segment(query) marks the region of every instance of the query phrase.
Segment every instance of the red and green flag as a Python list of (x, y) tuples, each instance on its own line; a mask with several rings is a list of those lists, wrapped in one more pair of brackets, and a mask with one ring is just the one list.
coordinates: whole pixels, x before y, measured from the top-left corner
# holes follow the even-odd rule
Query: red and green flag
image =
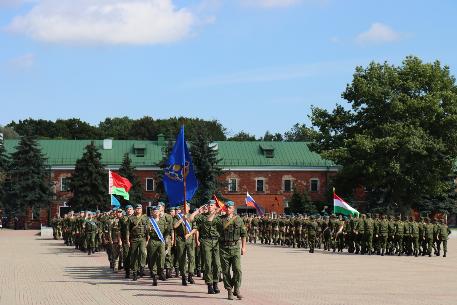
[(125, 200), (129, 200), (129, 193), (128, 193), (131, 188), (132, 185), (128, 179), (119, 175), (119, 174), (109, 171), (109, 194), (122, 196)]

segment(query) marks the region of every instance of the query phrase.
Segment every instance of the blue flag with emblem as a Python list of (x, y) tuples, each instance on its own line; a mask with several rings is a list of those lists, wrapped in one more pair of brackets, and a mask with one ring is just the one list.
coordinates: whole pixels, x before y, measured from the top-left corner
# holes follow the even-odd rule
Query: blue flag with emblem
[(165, 240), (161, 231), (156, 221), (153, 217), (150, 217), (149, 219), (152, 226), (153, 226), (154, 230), (161, 241), (161, 242), (165, 244)]
[(119, 208), (121, 205), (118, 199), (113, 195), (111, 195), (111, 206), (116, 207), (114, 208)]
[(191, 227), (187, 220), (184, 220), (182, 219), (182, 215), (178, 213), (177, 215), (180, 220), (183, 220), (183, 221), (188, 232), (189, 234), (192, 230)]
[(170, 206), (176, 206), (184, 202), (184, 179), (186, 182), (186, 201), (191, 200), (198, 188), (198, 181), (195, 175), (191, 159), (184, 136), (184, 126), (182, 126), (179, 133), (175, 144), (170, 155), (164, 170), (163, 182)]

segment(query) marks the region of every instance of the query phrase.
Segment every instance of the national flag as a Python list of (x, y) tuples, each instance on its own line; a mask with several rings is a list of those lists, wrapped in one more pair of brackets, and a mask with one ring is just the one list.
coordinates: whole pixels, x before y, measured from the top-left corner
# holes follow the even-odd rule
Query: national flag
[(247, 192), (246, 195), (245, 203), (246, 205), (247, 206), (255, 208), (258, 214), (258, 215), (262, 216), (266, 213), (264, 213), (264, 209), (257, 204), (251, 195)]
[(114, 208), (119, 208), (121, 205), (118, 199), (113, 195), (111, 195), (111, 206), (116, 207)]
[(355, 216), (360, 214), (357, 210), (352, 207), (346, 202), (337, 195), (335, 194), (337, 193), (333, 193), (334, 209), (334, 213), (336, 214), (351, 215)]
[(216, 195), (213, 195), (213, 200), (217, 201), (216, 202), (216, 204), (220, 209), (221, 207), (221, 211), (227, 211), (227, 207), (224, 202), (218, 199)]
[(116, 173), (111, 171), (109, 171), (109, 194), (113, 194), (121, 196), (126, 200), (129, 200), (129, 193), (128, 193), (132, 186), (130, 182), (127, 178), (123, 177)]
[(182, 126), (179, 133), (175, 144), (170, 155), (164, 170), (163, 182), (165, 190), (167, 194), (170, 205), (175, 206), (184, 203), (184, 179), (186, 183), (186, 195), (185, 197), (186, 201), (191, 200), (198, 188), (198, 181), (194, 173), (192, 162), (185, 139), (184, 132), (184, 126)]

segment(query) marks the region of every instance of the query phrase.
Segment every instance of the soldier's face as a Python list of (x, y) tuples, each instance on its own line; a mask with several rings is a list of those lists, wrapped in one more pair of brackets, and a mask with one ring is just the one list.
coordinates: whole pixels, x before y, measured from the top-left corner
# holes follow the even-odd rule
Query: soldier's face
[(235, 207), (234, 206), (231, 206), (227, 207), (227, 213), (228, 215), (232, 215), (234, 213)]
[(142, 208), (135, 208), (135, 212), (137, 215), (141, 215), (142, 213)]
[(129, 216), (133, 214), (133, 208), (128, 208), (127, 211), (127, 213)]
[(216, 206), (215, 204), (209, 204), (208, 207), (208, 211), (211, 213), (215, 210)]

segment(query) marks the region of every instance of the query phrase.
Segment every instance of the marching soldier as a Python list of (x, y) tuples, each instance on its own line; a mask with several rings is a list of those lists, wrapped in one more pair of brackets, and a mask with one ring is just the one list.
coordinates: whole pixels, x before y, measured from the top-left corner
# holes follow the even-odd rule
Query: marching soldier
[(130, 258), (129, 267), (133, 273), (133, 281), (137, 281), (138, 275), (144, 276), (144, 268), (146, 264), (146, 244), (149, 238), (149, 221), (146, 216), (142, 212), (142, 205), (138, 203), (135, 207), (135, 211), (133, 215), (128, 218), (127, 229), (127, 241), (130, 247)]

